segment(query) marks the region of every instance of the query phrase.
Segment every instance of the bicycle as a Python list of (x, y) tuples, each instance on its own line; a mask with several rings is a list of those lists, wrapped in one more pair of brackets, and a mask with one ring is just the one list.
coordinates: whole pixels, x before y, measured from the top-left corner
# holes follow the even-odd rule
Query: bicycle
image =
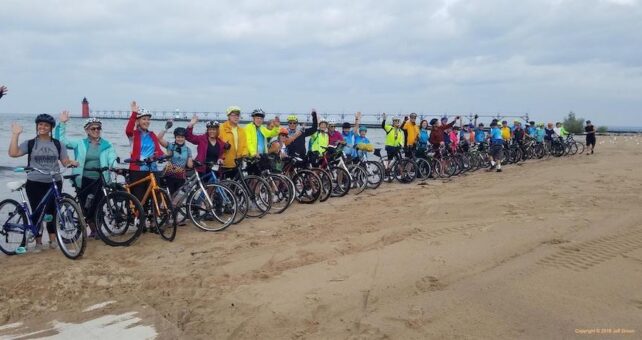
[(330, 145), (327, 147), (320, 146), (326, 151), (320, 157), (318, 162), (319, 168), (327, 171), (331, 174), (332, 184), (332, 188), (331, 197), (344, 197), (349, 191), (352, 184), (352, 179), (348, 170), (343, 162), (343, 151), (342, 153), (343, 146), (341, 145), (337, 146)]
[(233, 181), (239, 183), (248, 195), (249, 200), (247, 216), (256, 218), (260, 218), (266, 215), (271, 208), (272, 200), (272, 193), (269, 189), (268, 183), (261, 177), (253, 175), (246, 175), (243, 170), (246, 159), (244, 158), (240, 158), (235, 160), (237, 166), (231, 179)]
[(402, 158), (401, 153), (397, 151), (393, 156), (393, 158), (388, 167), (388, 163), (387, 158), (385, 161), (381, 153), (381, 149), (376, 148), (374, 151), (375, 156), (379, 157), (380, 161), (384, 168), (384, 180), (390, 183), (395, 179), (404, 184), (411, 183), (416, 178), (417, 166), (413, 160), (406, 158)]
[[(122, 185), (124, 189), (131, 194), (131, 189), (138, 186), (149, 184), (143, 196), (142, 200), (139, 200), (143, 206), (149, 213), (146, 213), (147, 218), (151, 221), (152, 232), (158, 233), (164, 240), (171, 241), (175, 239), (177, 228), (177, 219), (168, 190), (159, 186), (156, 176), (152, 170), (150, 170), (153, 163), (161, 163), (166, 161), (166, 157), (161, 157), (157, 158), (150, 158), (142, 160), (137, 160), (127, 159), (123, 161), (126, 163), (133, 163), (139, 165), (144, 165), (148, 168), (146, 176), (131, 183)], [(128, 175), (132, 172), (127, 169), (118, 169), (117, 171)]]
[(2, 224), (0, 231), (0, 250), (9, 256), (26, 252), (27, 245), (34, 241), (35, 237), (41, 234), (43, 222), (51, 222), (52, 216), (44, 212), (49, 203), (54, 203), (57, 214), (55, 219), (56, 239), (59, 247), (65, 256), (70, 259), (78, 259), (83, 255), (86, 248), (86, 224), (81, 209), (75, 201), (62, 195), (55, 181), (56, 177), (61, 172), (48, 172), (31, 167), (17, 168), (13, 171), (28, 173), (34, 171), (51, 176), (52, 180), (49, 190), (41, 199), (36, 208), (32, 211), (27, 199), (25, 191), (26, 181), (8, 182), (7, 186), (12, 192), (19, 191), (22, 199), (22, 204), (12, 199), (6, 199), (0, 202), (0, 220)]
[[(103, 172), (110, 171), (118, 172), (122, 174), (122, 170), (117, 170), (106, 167), (100, 168), (85, 168), (85, 171), (93, 171), (101, 173), (99, 178), (84, 188), (79, 188), (76, 183), (75, 179), (79, 174), (63, 176), (63, 178), (71, 180), (76, 196), (74, 197), (65, 193), (61, 195), (68, 196), (75, 200), (82, 210), (84, 215), (86, 215), (86, 210), (91, 208), (91, 201), (102, 194), (102, 197), (97, 204), (95, 208), (94, 224), (96, 229), (96, 233), (105, 244), (112, 246), (128, 246), (136, 240), (142, 232), (145, 219), (145, 214), (141, 204), (137, 198), (126, 191), (124, 187), (115, 181), (108, 182), (104, 179)], [(77, 199), (83, 194), (93, 188), (95, 190), (88, 194), (85, 204), (81, 204)]]
[(272, 193), (272, 199), (270, 213), (277, 214), (283, 213), (290, 205), (294, 200), (294, 185), (288, 177), (284, 175), (276, 173), (272, 173), (273, 165), (273, 160), (269, 155), (262, 154), (256, 158), (250, 158), (247, 160), (248, 166), (251, 165), (255, 166), (260, 172), (259, 176), (267, 182)]
[[(288, 176), (294, 185), (294, 191), (296, 200), (300, 203), (305, 204), (311, 204), (320, 199), (323, 191), (323, 186), (321, 178), (312, 170), (304, 168), (308, 165), (303, 158), (297, 156), (285, 158), (282, 173), (287, 176)], [(331, 186), (328, 192), (328, 197), (331, 190)]]
[[(172, 205), (176, 208), (177, 212), (183, 214), (191, 220), (194, 226), (203, 231), (222, 231), (234, 223), (238, 210), (238, 204), (234, 193), (225, 185), (218, 183), (214, 173), (217, 169), (215, 164), (206, 164), (207, 168), (211, 170), (202, 178), (195, 170), (187, 178), (185, 183), (172, 195)], [(203, 166), (201, 162), (194, 160), (194, 165), (198, 167)]]

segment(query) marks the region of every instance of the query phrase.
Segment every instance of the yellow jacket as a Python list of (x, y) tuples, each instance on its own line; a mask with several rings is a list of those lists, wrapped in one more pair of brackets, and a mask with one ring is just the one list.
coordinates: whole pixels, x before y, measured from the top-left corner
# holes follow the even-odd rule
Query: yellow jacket
[[(244, 131), (246, 136), (247, 142), (247, 148), (249, 156), (254, 156), (259, 153), (258, 148), (258, 143), (257, 128), (254, 123), (250, 123), (245, 126)], [(267, 144), (267, 138), (275, 137), (278, 135), (279, 127), (274, 127), (270, 129), (263, 125), (262, 125), (259, 127), (264, 140), (263, 140), (266, 150), (261, 150), (260, 154), (261, 153), (265, 153), (269, 147)]]
[(510, 141), (511, 137), (511, 129), (508, 127), (502, 127), (501, 130), (502, 138), (506, 141)]
[(408, 121), (406, 121), (403, 126), (402, 128), (406, 131), (406, 137), (407, 139), (406, 144), (409, 146), (415, 145), (419, 134), (419, 126)]
[(247, 140), (246, 135), (244, 129), (239, 126), (237, 127), (238, 141), (238, 145), (236, 145), (234, 135), (232, 132), (232, 127), (228, 120), (226, 122), (220, 125), (219, 131), (220, 131), (219, 135), (220, 139), (227, 143), (229, 143), (231, 147), (224, 152), (224, 160), (223, 167), (228, 168), (232, 168), (236, 167), (235, 159), (236, 159), (248, 156)]

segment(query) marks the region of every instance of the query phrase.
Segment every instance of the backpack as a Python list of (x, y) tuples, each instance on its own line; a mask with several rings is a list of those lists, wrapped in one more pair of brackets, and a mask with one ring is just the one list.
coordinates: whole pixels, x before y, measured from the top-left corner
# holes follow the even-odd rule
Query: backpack
[[(27, 143), (28, 151), (27, 149), (28, 159), (28, 165), (26, 166), (30, 166), (31, 156), (32, 151), (35, 144), (35, 137), (34, 139), (28, 140), (28, 145)], [(60, 156), (62, 147), (60, 141), (56, 139), (52, 138), (52, 142), (53, 142), (58, 152), (59, 157)]]

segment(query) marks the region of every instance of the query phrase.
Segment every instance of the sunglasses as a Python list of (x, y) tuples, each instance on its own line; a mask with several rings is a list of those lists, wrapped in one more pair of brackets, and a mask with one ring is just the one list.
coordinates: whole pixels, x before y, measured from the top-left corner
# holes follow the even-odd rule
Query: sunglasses
[(89, 130), (94, 131), (101, 131), (102, 129), (102, 127), (92, 127), (90, 128), (89, 129)]
[(288, 122), (289, 125), (295, 125), (298, 123), (296, 122)]

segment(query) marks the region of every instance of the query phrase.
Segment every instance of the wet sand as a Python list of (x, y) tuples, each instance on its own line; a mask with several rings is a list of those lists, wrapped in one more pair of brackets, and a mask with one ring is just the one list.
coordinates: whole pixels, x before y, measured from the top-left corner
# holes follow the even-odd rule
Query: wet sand
[[(0, 325), (0, 339), (31, 333), (49, 335), (64, 334), (52, 325), (85, 323), (87, 329), (106, 338), (210, 339), (214, 338), (313, 339), (537, 338), (554, 339), (598, 337), (635, 339), (642, 335), (642, 137), (602, 137), (596, 155), (534, 161), (506, 168), (503, 174), (479, 172), (451, 180), (409, 184), (383, 184), (379, 189), (307, 206), (295, 204), (282, 215), (270, 215), (258, 220), (248, 220), (221, 233), (205, 233), (188, 226), (179, 229), (176, 241), (170, 244), (148, 233), (129, 248), (112, 248), (91, 240), (82, 261), (68, 261), (58, 250), (12, 257), (0, 256)], [(135, 319), (128, 327), (141, 332), (136, 336), (104, 327), (114, 322), (90, 322), (113, 315)], [(152, 326), (153, 334), (140, 327)]]

